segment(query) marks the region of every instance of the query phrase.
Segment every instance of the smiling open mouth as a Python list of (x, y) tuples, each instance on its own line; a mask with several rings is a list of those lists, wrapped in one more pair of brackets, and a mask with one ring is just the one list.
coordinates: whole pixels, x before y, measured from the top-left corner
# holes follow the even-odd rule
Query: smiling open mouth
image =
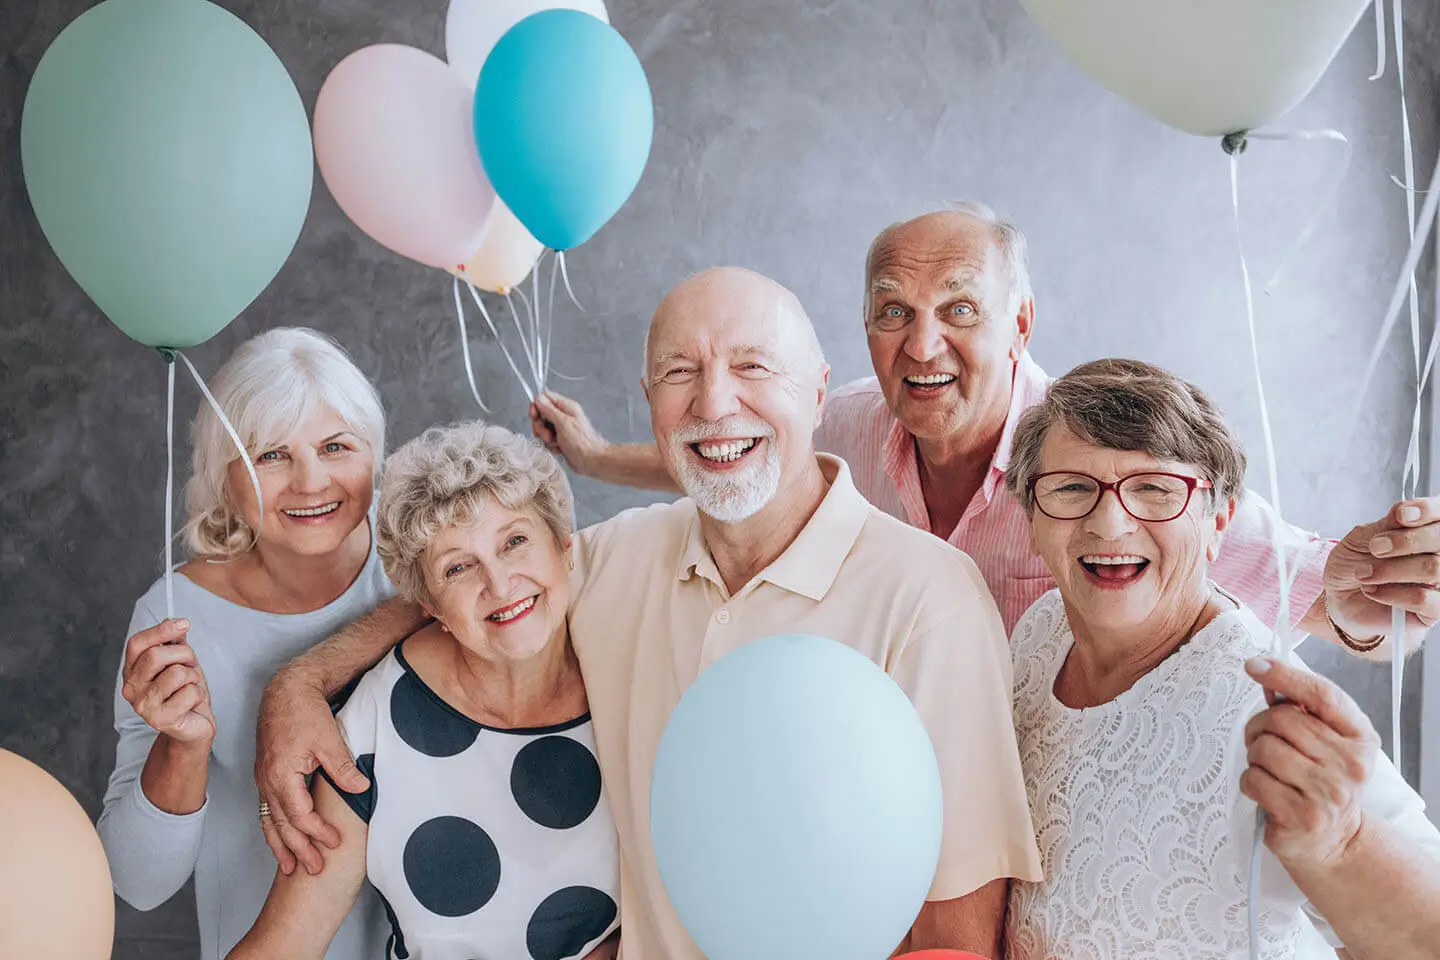
[(1087, 555), (1079, 558), (1080, 565), (1094, 578), (1101, 581), (1118, 585), (1134, 581), (1143, 575), (1150, 561), (1145, 558), (1134, 555)]
[(957, 382), (958, 378), (955, 374), (947, 373), (938, 373), (934, 374), (905, 376), (904, 381), (908, 387), (923, 391), (938, 390)]
[(740, 460), (752, 451), (758, 444), (761, 438), (747, 438), (718, 441), (705, 441), (689, 444), (690, 448), (703, 460), (718, 464), (732, 463)]
[(496, 623), (508, 623), (524, 615), (534, 608), (538, 599), (538, 595), (534, 595), (517, 602), (509, 606), (500, 609), (489, 615), (486, 619)]
[(288, 508), (281, 511), (288, 516), (294, 518), (312, 518), (327, 515), (339, 509), (340, 505), (338, 501), (310, 508)]

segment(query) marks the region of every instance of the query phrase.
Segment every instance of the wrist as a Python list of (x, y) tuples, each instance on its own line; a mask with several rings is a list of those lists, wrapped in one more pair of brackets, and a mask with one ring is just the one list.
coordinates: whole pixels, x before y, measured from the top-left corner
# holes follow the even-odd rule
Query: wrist
[(213, 734), (196, 740), (180, 740), (167, 733), (162, 733), (157, 741), (168, 763), (190, 768), (208, 766), (208, 761), (213, 745)]
[(1371, 636), (1357, 636), (1342, 628), (1331, 611), (1329, 601), (1329, 593), (1328, 589), (1321, 592), (1321, 606), (1326, 620), (1340, 642), (1349, 649), (1358, 653), (1369, 653), (1374, 651), (1385, 641), (1386, 637), (1383, 633)]
[(1367, 841), (1373, 829), (1363, 811), (1357, 810), (1348, 826), (1341, 830), (1338, 842), (1326, 850), (1317, 850), (1314, 844), (1299, 845), (1297, 849), (1304, 851), (1297, 857), (1293, 850), (1288, 856), (1277, 853), (1277, 858), (1289, 874), (1304, 887), (1306, 883), (1338, 879), (1359, 859), (1363, 858)]

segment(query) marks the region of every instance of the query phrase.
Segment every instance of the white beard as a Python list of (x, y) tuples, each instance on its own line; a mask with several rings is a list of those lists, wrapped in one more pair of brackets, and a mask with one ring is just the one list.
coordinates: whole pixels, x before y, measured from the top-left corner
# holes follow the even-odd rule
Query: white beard
[(694, 462), (689, 444), (724, 436), (753, 436), (773, 441), (774, 431), (761, 421), (744, 422), (739, 429), (726, 427), (736, 421), (732, 420), (723, 423), (676, 431), (671, 440), (678, 475), (677, 479), (684, 493), (693, 500), (702, 513), (722, 523), (738, 523), (756, 514), (772, 500), (778, 491), (781, 475), (780, 454), (772, 442), (767, 442), (759, 460), (734, 473), (717, 474)]

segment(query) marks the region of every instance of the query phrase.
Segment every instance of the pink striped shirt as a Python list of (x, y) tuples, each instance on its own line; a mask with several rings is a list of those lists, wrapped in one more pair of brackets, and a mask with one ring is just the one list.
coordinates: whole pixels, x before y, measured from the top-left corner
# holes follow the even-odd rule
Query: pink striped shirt
[[(1051, 379), (1026, 353), (1016, 365), (1012, 401), (1003, 433), (981, 489), (968, 505), (948, 541), (972, 557), (997, 601), (1008, 634), (1028, 607), (1056, 584), (1039, 555), (1029, 545), (1027, 516), (1018, 499), (1009, 494), (1004, 482), (1014, 430), (1023, 411), (1043, 399)], [(856, 487), (873, 505), (914, 526), (932, 532), (920, 482), (915, 441), (889, 410), (877, 380), (873, 376), (836, 389), (826, 401), (823, 421), (815, 436), (816, 447), (848, 461)], [(1274, 529), (1278, 519), (1268, 501), (1247, 490), (1223, 540), (1221, 551), (1211, 570), (1211, 578), (1249, 606), (1267, 624), (1273, 624), (1279, 605), (1279, 590), (1275, 568)], [(1322, 592), (1324, 564), (1335, 542), (1285, 523), (1280, 532), (1290, 572), (1300, 565), (1290, 596), (1290, 622), (1296, 625)]]

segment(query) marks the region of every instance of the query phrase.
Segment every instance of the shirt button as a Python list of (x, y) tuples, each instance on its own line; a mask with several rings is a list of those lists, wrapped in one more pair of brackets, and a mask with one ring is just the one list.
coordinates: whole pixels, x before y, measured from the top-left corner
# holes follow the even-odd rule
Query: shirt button
[(730, 614), (728, 610), (723, 609), (717, 612), (716, 617), (717, 622), (723, 625), (728, 623), (730, 620)]

